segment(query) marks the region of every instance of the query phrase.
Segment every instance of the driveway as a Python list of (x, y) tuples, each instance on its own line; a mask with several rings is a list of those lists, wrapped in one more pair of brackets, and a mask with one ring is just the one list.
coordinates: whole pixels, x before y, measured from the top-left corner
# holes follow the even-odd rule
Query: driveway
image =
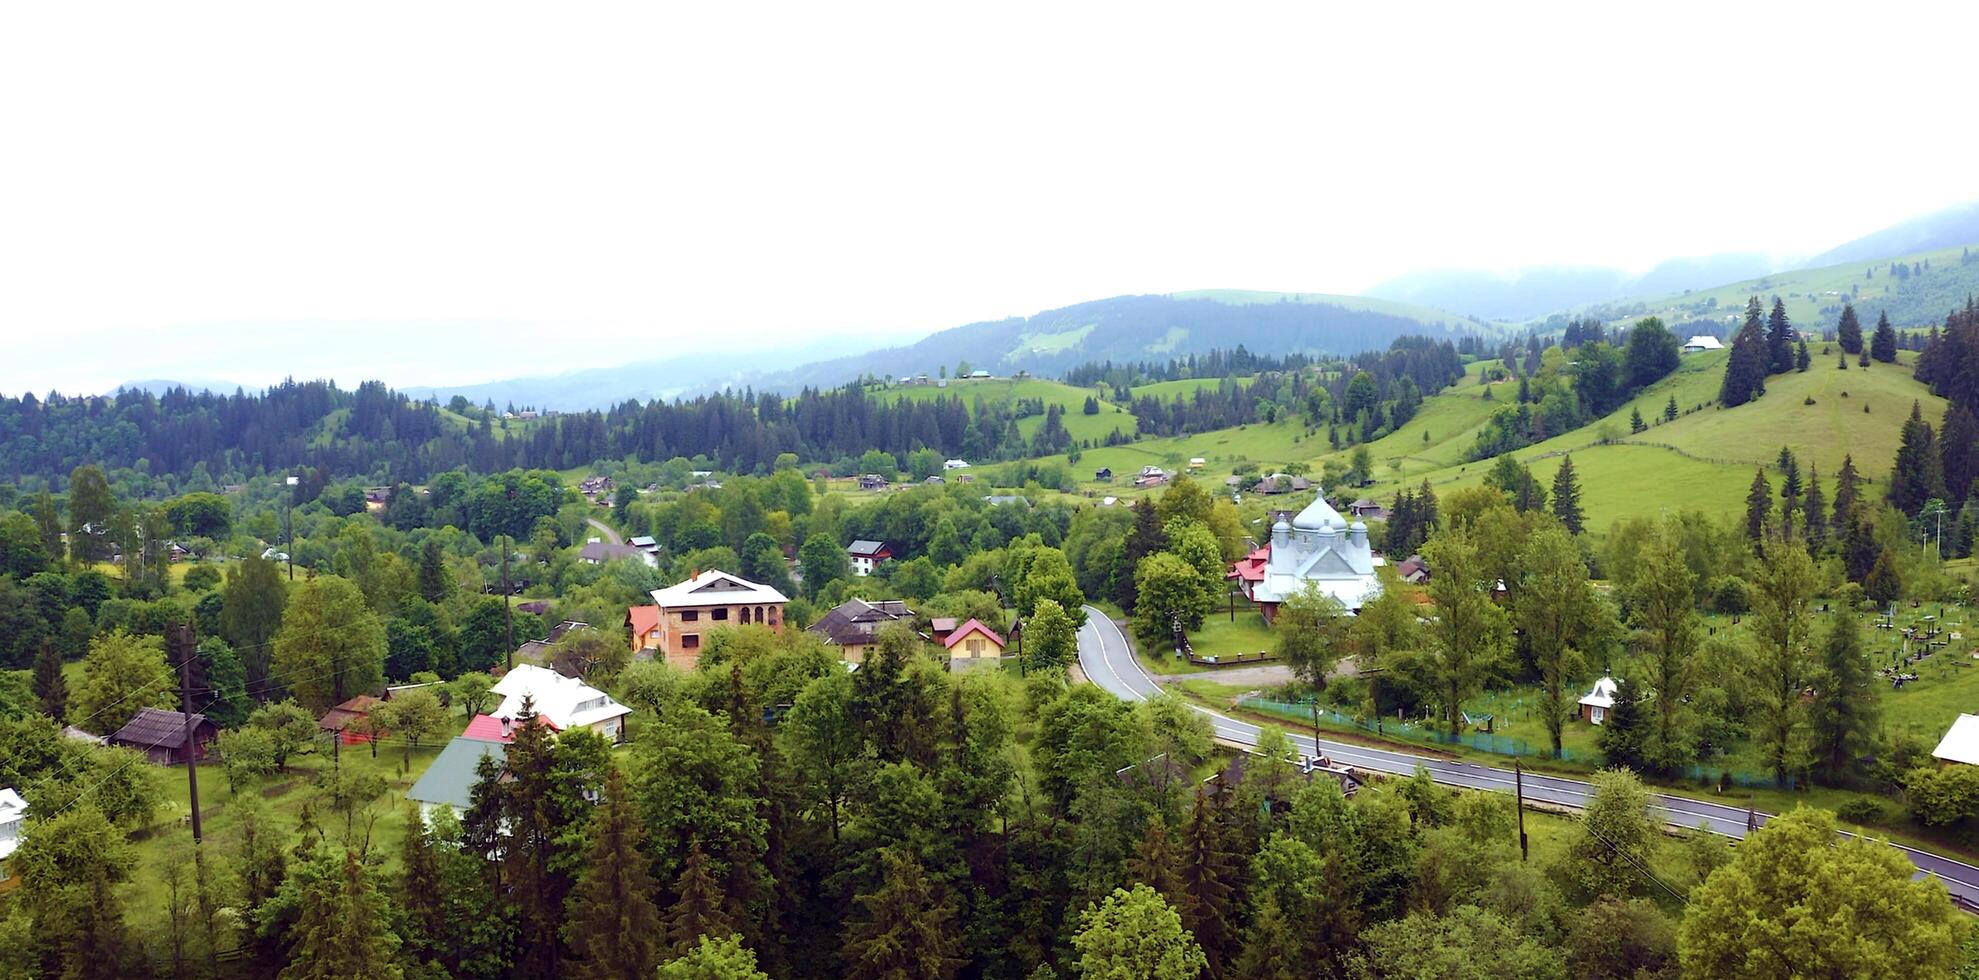
[(606, 543), (617, 545), (624, 545), (623, 537), (614, 529), (608, 525), (594, 518), (587, 518), (587, 523), (602, 535)]

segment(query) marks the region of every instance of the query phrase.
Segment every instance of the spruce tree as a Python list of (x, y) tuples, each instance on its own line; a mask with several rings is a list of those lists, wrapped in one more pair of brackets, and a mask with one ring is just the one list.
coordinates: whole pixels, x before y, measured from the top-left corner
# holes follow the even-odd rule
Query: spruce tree
[(1833, 502), (1833, 517), (1831, 523), (1831, 531), (1838, 535), (1842, 533), (1855, 509), (1859, 496), (1860, 478), (1852, 462), (1852, 455), (1846, 454), (1838, 476), (1837, 485)]
[(1631, 678), (1625, 677), (1619, 681), (1612, 705), (1605, 714), (1599, 738), (1600, 747), (1609, 766), (1641, 770), (1644, 766), (1645, 747), (1650, 735), (1648, 719), (1641, 705), (1640, 689)]
[(599, 980), (651, 976), (659, 959), (660, 917), (650, 897), (656, 887), (648, 872), (648, 860), (641, 848), (644, 832), (627, 795), (624, 775), (615, 766), (608, 772), (599, 811), (592, 819), (591, 836), (581, 875), (569, 898), (563, 932), (577, 960), (569, 965), (569, 976)]
[(355, 850), (345, 850), (341, 863), (327, 857), (300, 872), (309, 876), (302, 889), (301, 914), (294, 928), (295, 946), (280, 980), (344, 980), (355, 977), (395, 980), (403, 975), (394, 957), (401, 940), (388, 929), (389, 916), (383, 898), (378, 894)]
[(1756, 469), (1755, 476), (1748, 493), (1745, 526), (1745, 534), (1756, 552), (1761, 552), (1765, 532), (1766, 520), (1771, 511), (1771, 488), (1762, 467)]
[(1145, 499), (1134, 504), (1135, 521), (1125, 540), (1115, 575), (1115, 599), (1124, 611), (1132, 614), (1136, 600), (1135, 574), (1141, 559), (1166, 548), (1167, 540), (1161, 520), (1152, 501)]
[(448, 935), (445, 906), (447, 893), (443, 882), (437, 843), (433, 831), (420, 816), (416, 807), (408, 804), (406, 816), (407, 828), (401, 850), (401, 870), (398, 882), (398, 900), (410, 930), (404, 938), (409, 956), (417, 963), (440, 959), (446, 952), (443, 946)]
[(1901, 597), (1902, 588), (1900, 575), (1896, 566), (1896, 557), (1893, 549), (1884, 548), (1879, 553), (1873, 566), (1862, 582), (1865, 595), (1879, 606), (1888, 606)]
[(1159, 813), (1151, 813), (1148, 819), (1143, 835), (1135, 852), (1127, 861), (1128, 881), (1147, 884), (1172, 904), (1179, 903), (1181, 891), (1179, 878), (1176, 873), (1176, 858), (1168, 836), (1166, 825)]
[(1852, 304), (1845, 304), (1840, 316), (1837, 329), (1837, 340), (1842, 352), (1849, 354), (1860, 354), (1863, 348), (1863, 337), (1860, 323)]
[(1879, 317), (1878, 323), (1872, 338), (1869, 355), (1879, 362), (1895, 363), (1898, 347), (1896, 334), (1889, 320), (1887, 311), (1883, 311)]
[(1957, 502), (1962, 495), (1967, 495), (1975, 479), (1979, 479), (1979, 420), (1963, 405), (1954, 403), (1948, 405), (1937, 435), (1941, 461), (1941, 470), (1947, 503)]
[(1180, 900), (1176, 903), (1184, 924), (1196, 938), (1207, 958), (1211, 976), (1219, 976), (1230, 955), (1233, 938), (1235, 861), (1227, 847), (1223, 822), (1209, 794), (1198, 789), (1191, 815), (1185, 829), (1178, 876), (1181, 884)]
[(54, 719), (60, 720), (66, 717), (68, 694), (62, 671), (62, 661), (58, 650), (52, 641), (43, 639), (33, 665), (32, 690), (43, 713)]
[(1817, 469), (1810, 465), (1805, 494), (1800, 507), (1803, 514), (1804, 533), (1810, 553), (1819, 555), (1827, 543), (1829, 527), (1827, 509)]
[(1581, 491), (1570, 455), (1564, 456), (1552, 484), (1552, 512), (1572, 534), (1578, 535), (1584, 530), (1583, 517), (1580, 500)]
[(1745, 323), (1734, 336), (1719, 396), (1720, 403), (1727, 407), (1736, 407), (1763, 395), (1770, 361), (1770, 356), (1761, 307), (1756, 296), (1749, 301)]
[(1807, 372), (1811, 366), (1811, 356), (1806, 342), (1803, 338), (1798, 343), (1795, 356), (1795, 371), (1803, 373)]
[(1821, 670), (1811, 722), (1815, 757), (1829, 785), (1844, 785), (1853, 773), (1857, 760), (1872, 746), (1880, 701), (1874, 688), (1875, 680), (1864, 653), (1856, 608), (1858, 601), (1852, 586), (1845, 589), (1832, 618), (1821, 651)]
[(958, 966), (960, 929), (954, 925), (955, 907), (942, 888), (928, 878), (919, 862), (905, 848), (887, 847), (879, 850), (884, 874), (876, 890), (855, 896), (856, 911), (848, 923), (841, 947), (846, 965), (845, 976), (858, 980), (936, 980), (953, 976)]
[(1902, 428), (1888, 493), (1889, 502), (1907, 514), (1915, 516), (1926, 502), (1934, 498), (1943, 499), (1946, 495), (1942, 465), (1931, 426), (1921, 417), (1921, 406), (1914, 400), (1912, 412)]
[(1632, 407), (1630, 423), (1632, 433), (1640, 433), (1648, 427), (1644, 421), (1640, 411), (1639, 407)]
[(1776, 295), (1768, 318), (1767, 335), (1768, 357), (1768, 374), (1778, 374), (1793, 371), (1795, 364), (1795, 354), (1794, 345), (1796, 336), (1788, 318), (1783, 301)]
[(451, 591), (452, 585), (446, 569), (442, 547), (437, 539), (428, 539), (422, 547), (417, 576), (418, 592), (426, 601), (437, 604), (445, 601)]
[(1848, 512), (1838, 542), (1846, 575), (1849, 581), (1860, 584), (1865, 582), (1881, 553), (1881, 547), (1876, 538), (1874, 526), (1863, 509), (1859, 507)]
[(1679, 416), (1679, 407), (1675, 396), (1673, 393), (1667, 402), (1663, 412), (1663, 421), (1668, 422), (1675, 421)]
[(1788, 447), (1783, 446), (1778, 457), (1778, 465), (1782, 472), (1779, 537), (1784, 541), (1792, 538), (1795, 513), (1799, 508), (1803, 488), (1796, 458)]
[(722, 884), (716, 877), (698, 837), (691, 843), (673, 890), (677, 898), (665, 915), (664, 935), (671, 956), (685, 955), (705, 936), (717, 939), (735, 933), (738, 926), (725, 913)]
[(1838, 369), (1842, 371), (1848, 370), (1848, 355), (1844, 353), (1838, 357)]

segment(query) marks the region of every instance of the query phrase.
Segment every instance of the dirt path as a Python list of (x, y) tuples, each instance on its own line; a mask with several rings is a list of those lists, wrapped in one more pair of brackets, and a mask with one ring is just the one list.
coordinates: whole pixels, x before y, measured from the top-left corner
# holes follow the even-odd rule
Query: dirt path
[(602, 534), (607, 543), (615, 545), (622, 545), (624, 541), (619, 533), (608, 525), (594, 518), (587, 518), (587, 523)]

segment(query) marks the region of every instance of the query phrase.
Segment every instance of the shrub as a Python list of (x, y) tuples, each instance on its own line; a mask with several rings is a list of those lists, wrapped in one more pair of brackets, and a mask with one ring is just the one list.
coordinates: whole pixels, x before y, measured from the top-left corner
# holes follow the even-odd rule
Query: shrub
[(1880, 801), (1866, 797), (1854, 797), (1835, 807), (1835, 812), (1840, 819), (1854, 824), (1871, 825), (1882, 823), (1887, 817), (1887, 809)]

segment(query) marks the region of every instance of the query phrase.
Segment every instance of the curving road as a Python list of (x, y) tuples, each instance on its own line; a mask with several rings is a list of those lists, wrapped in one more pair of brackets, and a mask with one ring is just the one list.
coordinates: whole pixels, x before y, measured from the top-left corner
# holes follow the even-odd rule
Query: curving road
[[(1512, 792), (1516, 776), (1511, 770), (1337, 741), (1319, 740), (1287, 731), (1297, 751), (1306, 756), (1321, 755), (1336, 762), (1379, 773), (1406, 776), (1425, 768), (1436, 782), (1462, 788)], [(1086, 605), (1087, 622), (1078, 633), (1079, 663), (1087, 678), (1123, 700), (1141, 700), (1164, 694), (1159, 684), (1140, 666), (1119, 626), (1101, 610)], [(1671, 825), (1689, 828), (1701, 826), (1732, 838), (1744, 838), (1749, 819), (1763, 825), (1770, 815), (1750, 813), (1745, 809), (1695, 799), (1657, 794), (1651, 796), (1651, 810)], [(1895, 844), (1918, 867), (1918, 876), (1936, 874), (1961, 907), (1979, 910), (1979, 867)], [(1522, 778), (1527, 799), (1579, 809), (1584, 807), (1594, 792), (1590, 784), (1580, 780), (1526, 772)], [(1207, 717), (1217, 740), (1241, 746), (1255, 746), (1260, 728), (1199, 706), (1190, 706)]]

